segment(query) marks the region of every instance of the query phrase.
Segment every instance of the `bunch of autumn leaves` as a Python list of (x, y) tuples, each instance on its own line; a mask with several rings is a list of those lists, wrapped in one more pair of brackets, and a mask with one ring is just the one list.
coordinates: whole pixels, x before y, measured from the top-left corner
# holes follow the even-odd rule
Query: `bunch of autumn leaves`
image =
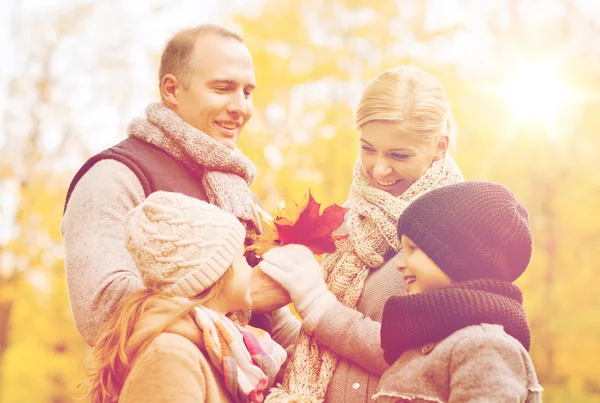
[(348, 236), (334, 234), (344, 221), (345, 214), (349, 210), (336, 204), (328, 206), (320, 214), (321, 204), (317, 203), (309, 191), (300, 204), (293, 202), (286, 202), (285, 207), (279, 208), (273, 218), (263, 212), (262, 217), (263, 234), (258, 237), (253, 245), (247, 248), (259, 257), (273, 247), (291, 244), (300, 244), (306, 246), (316, 255), (327, 253), (333, 253), (336, 249), (335, 241), (343, 239)]

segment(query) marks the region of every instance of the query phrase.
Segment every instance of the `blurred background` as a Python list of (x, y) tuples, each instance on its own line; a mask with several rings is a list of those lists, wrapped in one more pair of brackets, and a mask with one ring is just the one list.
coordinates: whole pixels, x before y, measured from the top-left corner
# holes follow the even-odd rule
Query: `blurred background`
[(454, 154), (466, 178), (497, 181), (511, 188), (530, 213), (534, 235), (534, 257), (528, 270), (518, 283), (523, 289), (533, 337), (531, 353), (545, 392), (545, 402), (600, 402), (600, 300), (596, 297), (600, 283), (600, 215), (597, 208), (600, 198), (600, 3), (596, 0), (280, 0), (242, 1), (220, 0), (56, 0), (1, 0), (0, 5), (0, 253), (0, 402), (68, 402), (85, 394), (83, 362), (86, 345), (74, 328), (66, 289), (60, 224), (66, 188), (75, 172), (88, 157), (124, 139), (127, 121), (143, 114), (144, 106), (158, 98), (157, 67), (164, 42), (179, 29), (206, 22), (222, 24), (242, 34), (254, 57), (258, 86), (254, 100), (256, 110), (238, 145), (256, 164), (260, 172), (253, 189), (269, 212), (284, 198), (299, 200), (310, 187), (317, 200), (325, 204), (345, 202), (358, 149), (353, 112), (364, 85), (384, 69), (410, 63), (432, 72), (447, 89), (460, 131)]

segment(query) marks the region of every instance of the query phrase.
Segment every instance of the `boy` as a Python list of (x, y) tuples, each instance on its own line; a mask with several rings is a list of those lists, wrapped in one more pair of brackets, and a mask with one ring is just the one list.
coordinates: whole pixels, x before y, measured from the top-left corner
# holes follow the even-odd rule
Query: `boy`
[(531, 258), (532, 244), (527, 211), (504, 186), (487, 182), (464, 182), (435, 189), (416, 200), (401, 215), (397, 228), (404, 252), (397, 266), (403, 275), (408, 296), (391, 297), (386, 303), (382, 317), (381, 342), (386, 360), (391, 366), (383, 375), (374, 398), (378, 402), (428, 401), (433, 402), (540, 402), (542, 390), (529, 355), (530, 337), (528, 322), (522, 306), (522, 293), (513, 283), (525, 270)]

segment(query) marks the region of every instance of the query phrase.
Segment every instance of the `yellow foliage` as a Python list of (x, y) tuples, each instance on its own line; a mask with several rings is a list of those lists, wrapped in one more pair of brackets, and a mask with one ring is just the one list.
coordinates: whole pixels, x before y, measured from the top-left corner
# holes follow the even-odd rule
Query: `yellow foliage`
[[(517, 283), (522, 288), (532, 332), (532, 356), (545, 389), (544, 402), (600, 402), (599, 322), (600, 306), (596, 288), (599, 282), (600, 222), (597, 205), (600, 195), (600, 122), (598, 97), (591, 97), (580, 105), (565, 105), (565, 110), (581, 109), (574, 119), (555, 128), (561, 136), (549, 138), (547, 126), (515, 126), (510, 120), (510, 102), (487, 90), (498, 79), (492, 74), (465, 76), (461, 66), (437, 60), (437, 49), (451, 43), (452, 38), (440, 38), (436, 47), (426, 49), (414, 40), (427, 36), (423, 12), (427, 2), (408, 1), (415, 14), (409, 25), (396, 2), (382, 1), (334, 0), (325, 2), (315, 0), (265, 1), (259, 18), (242, 15), (231, 17), (239, 26), (253, 55), (258, 86), (254, 96), (255, 113), (239, 140), (239, 147), (257, 164), (258, 176), (252, 188), (266, 210), (295, 222), (309, 190), (324, 205), (346, 203), (358, 152), (358, 131), (354, 123), (355, 100), (348, 99), (345, 88), (360, 88), (384, 69), (411, 62), (430, 71), (445, 85), (460, 131), (454, 155), (466, 179), (494, 180), (511, 188), (529, 211), (534, 241), (534, 254), (530, 266)], [(0, 181), (13, 180), (22, 183), (14, 233), (1, 252), (14, 257), (15, 267), (1, 267), (1, 273), (19, 271), (19, 280), (8, 284), (0, 280), (0, 310), (10, 308), (10, 323), (6, 329), (8, 345), (1, 357), (0, 402), (65, 402), (86, 392), (75, 388), (83, 379), (83, 357), (87, 347), (73, 325), (65, 282), (60, 229), (64, 198), (71, 175), (31, 167), (27, 179), (5, 157), (14, 157), (2, 149)], [(574, 83), (582, 86), (589, 95), (600, 93), (600, 80), (590, 61), (573, 56)], [(264, 241), (257, 253), (262, 254), (277, 235), (270, 215), (263, 211)], [(511, 28), (509, 34), (495, 33), (500, 49), (516, 47)], [(500, 58), (484, 63), (466, 60), (468, 68), (504, 62)], [(357, 20), (343, 19), (353, 10), (362, 12)], [(72, 31), (60, 21), (58, 34)], [(56, 90), (43, 83), (42, 93)], [(46, 153), (40, 144), (34, 156)], [(503, 54), (491, 47), (490, 54)]]

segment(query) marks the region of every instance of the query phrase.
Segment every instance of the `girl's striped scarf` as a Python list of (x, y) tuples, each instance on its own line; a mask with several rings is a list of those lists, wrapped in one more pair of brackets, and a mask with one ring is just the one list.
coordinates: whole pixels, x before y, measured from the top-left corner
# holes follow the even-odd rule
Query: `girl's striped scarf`
[(212, 363), (222, 374), (226, 388), (237, 402), (262, 402), (264, 398), (264, 393), (273, 382), (281, 366), (287, 357), (286, 351), (278, 344), (272, 340), (269, 334), (260, 329), (236, 324), (226, 317), (204, 307), (199, 306), (195, 308), (192, 314), (196, 323), (202, 332), (207, 355)]
[[(371, 270), (376, 269), (383, 265), (386, 255), (392, 250), (398, 252), (401, 247), (397, 234), (397, 225), (399, 217), (406, 207), (418, 197), (435, 188), (445, 185), (457, 183), (463, 180), (460, 170), (450, 155), (442, 159), (434, 162), (426, 172), (400, 196), (395, 197), (388, 193), (370, 186), (367, 174), (358, 160), (355, 166), (353, 180), (350, 193), (350, 214), (348, 220), (349, 237), (339, 243), (336, 252), (324, 259), (324, 271), (329, 289), (337, 297), (338, 301), (351, 308), (355, 308), (362, 292), (364, 283)], [(324, 397), (337, 365), (338, 357), (334, 352), (325, 346), (319, 344), (313, 336), (301, 331), (291, 361), (286, 368), (283, 387), (272, 391), (266, 402), (320, 402)]]

